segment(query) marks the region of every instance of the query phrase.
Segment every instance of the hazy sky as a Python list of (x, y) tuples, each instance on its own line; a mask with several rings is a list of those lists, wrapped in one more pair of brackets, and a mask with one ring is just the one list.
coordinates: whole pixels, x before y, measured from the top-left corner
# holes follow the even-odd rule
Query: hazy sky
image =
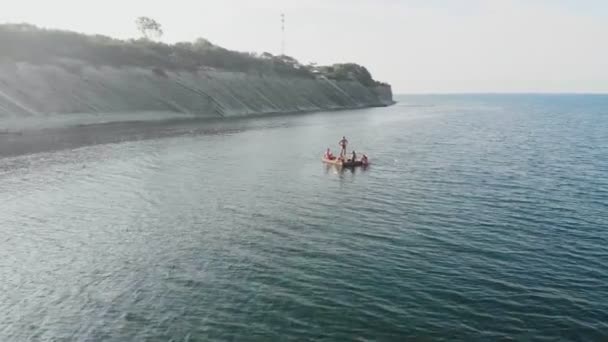
[(162, 1), (140, 0), (37, 0), (2, 0), (0, 22), (26, 22), (45, 27), (66, 29), (89, 33), (98, 33), (121, 38), (137, 37), (134, 20), (139, 15), (149, 16), (159, 21), (166, 31), (162, 41), (171, 42), (204, 37), (219, 45), (236, 50), (280, 53), (280, 12), (286, 15), (286, 53), (306, 62), (314, 61), (320, 64), (351, 61), (366, 65), (377, 79), (392, 83), (395, 92), (608, 92), (608, 0), (329, 0), (182, 0)]

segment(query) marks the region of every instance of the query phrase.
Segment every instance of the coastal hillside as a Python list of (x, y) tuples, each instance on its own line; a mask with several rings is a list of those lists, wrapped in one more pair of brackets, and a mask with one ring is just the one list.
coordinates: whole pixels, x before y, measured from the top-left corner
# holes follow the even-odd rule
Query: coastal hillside
[(202, 39), (189, 43), (165, 44), (142, 39), (125, 41), (101, 36), (89, 36), (71, 32), (40, 29), (30, 25), (0, 25), (0, 109), (0, 117), (33, 117), (60, 114), (147, 112), (172, 112), (205, 117), (228, 117), (261, 114), (385, 106), (393, 103), (391, 86), (374, 80), (365, 67), (354, 64), (339, 64), (331, 66), (303, 65), (289, 56), (276, 56), (266, 53), (260, 55), (227, 50)]

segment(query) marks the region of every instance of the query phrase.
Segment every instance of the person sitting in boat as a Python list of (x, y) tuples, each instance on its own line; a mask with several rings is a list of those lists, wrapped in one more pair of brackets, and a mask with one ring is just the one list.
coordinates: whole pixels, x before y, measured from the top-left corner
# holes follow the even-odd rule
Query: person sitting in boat
[(329, 160), (334, 160), (335, 158), (335, 157), (331, 151), (328, 147), (325, 153), (324, 157)]
[(363, 165), (368, 165), (368, 158), (364, 153), (361, 158), (361, 161)]
[(357, 157), (356, 153), (353, 149), (352, 156), (351, 160), (354, 162), (356, 162), (357, 158)]
[(344, 135), (343, 138), (339, 141), (339, 145), (341, 149), (340, 156), (345, 156), (346, 154), (346, 149), (348, 142)]

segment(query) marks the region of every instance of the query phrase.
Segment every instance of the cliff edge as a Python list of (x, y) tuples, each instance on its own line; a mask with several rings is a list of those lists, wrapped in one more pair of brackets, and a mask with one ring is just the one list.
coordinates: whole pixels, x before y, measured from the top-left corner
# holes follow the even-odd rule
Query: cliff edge
[(0, 30), (0, 86), (0, 117), (25, 117), (48, 116), (54, 114), (146, 112), (158, 111), (183, 113), (204, 117), (227, 117), (274, 113), (283, 113), (383, 106), (393, 104), (391, 86), (374, 80), (365, 68), (354, 64), (342, 64), (324, 67), (304, 66), (291, 57), (267, 54), (257, 55), (227, 50), (200, 39), (193, 43), (180, 43), (170, 45), (142, 40), (123, 41), (101, 36), (88, 36), (71, 32), (42, 30), (29, 25), (1, 25)]

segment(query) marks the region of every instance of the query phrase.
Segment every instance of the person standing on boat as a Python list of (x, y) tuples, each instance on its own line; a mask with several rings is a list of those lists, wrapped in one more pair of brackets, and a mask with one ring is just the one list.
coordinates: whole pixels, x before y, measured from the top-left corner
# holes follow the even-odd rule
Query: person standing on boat
[(340, 157), (344, 158), (346, 154), (346, 149), (348, 142), (344, 135), (343, 138), (339, 141), (339, 145), (341, 148)]
[(352, 161), (353, 163), (356, 162), (356, 156), (357, 158), (356, 153), (353, 149), (352, 156)]

